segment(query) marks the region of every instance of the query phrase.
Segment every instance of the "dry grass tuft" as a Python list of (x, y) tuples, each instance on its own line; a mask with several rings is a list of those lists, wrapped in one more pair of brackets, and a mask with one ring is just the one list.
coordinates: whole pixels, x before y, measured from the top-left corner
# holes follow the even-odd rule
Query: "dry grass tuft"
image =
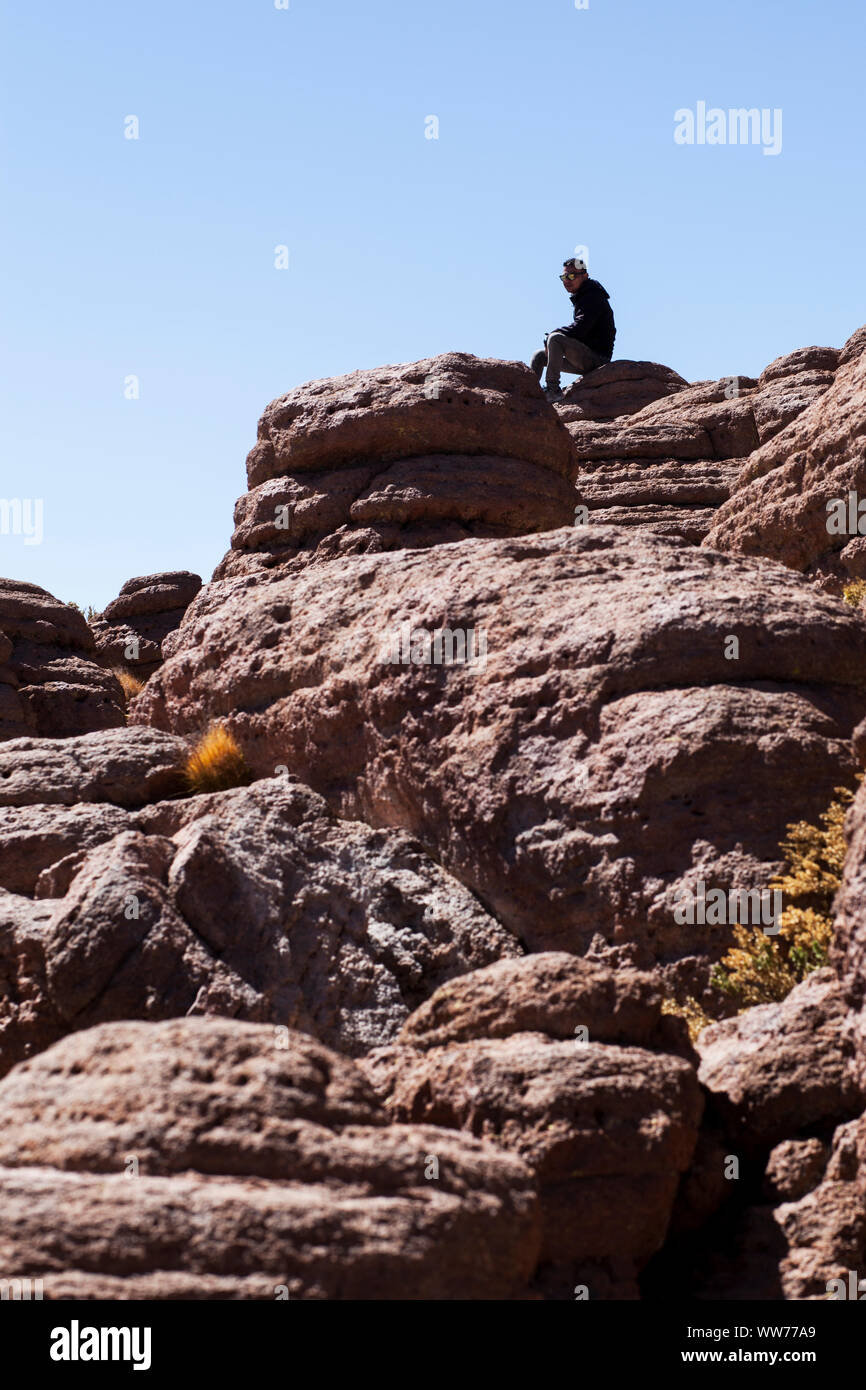
[(787, 869), (769, 887), (781, 890), (783, 907), (778, 936), (766, 936), (760, 928), (739, 925), (733, 928), (736, 942), (712, 973), (712, 983), (733, 999), (740, 1009), (782, 1000), (807, 975), (826, 964), (833, 935), (832, 903), (841, 879), (845, 855), (844, 818), (854, 793), (845, 788), (836, 788), (836, 798), (822, 815), (820, 827), (801, 822), (788, 826), (788, 837), (780, 846), (786, 858)]
[(852, 581), (843, 587), (843, 593), (844, 600), (853, 607), (857, 608), (866, 596), (866, 580), (860, 579)]
[(115, 676), (122, 688), (126, 705), (143, 690), (145, 682), (124, 667), (113, 667), (110, 672)]
[(189, 791), (194, 794), (224, 790), (248, 784), (252, 779), (252, 774), (245, 761), (242, 750), (230, 730), (220, 722), (211, 725), (194, 746), (187, 759), (184, 770), (186, 783)]

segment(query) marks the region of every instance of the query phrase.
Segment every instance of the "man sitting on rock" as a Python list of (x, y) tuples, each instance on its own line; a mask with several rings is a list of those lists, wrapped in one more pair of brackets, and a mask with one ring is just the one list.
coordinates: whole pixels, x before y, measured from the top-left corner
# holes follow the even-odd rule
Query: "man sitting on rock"
[(561, 279), (574, 307), (573, 323), (545, 334), (545, 347), (534, 354), (531, 365), (540, 381), (546, 364), (546, 395), (549, 400), (561, 399), (560, 376), (561, 371), (582, 376), (611, 360), (616, 330), (608, 293), (598, 281), (589, 277), (585, 261), (571, 257), (563, 263)]

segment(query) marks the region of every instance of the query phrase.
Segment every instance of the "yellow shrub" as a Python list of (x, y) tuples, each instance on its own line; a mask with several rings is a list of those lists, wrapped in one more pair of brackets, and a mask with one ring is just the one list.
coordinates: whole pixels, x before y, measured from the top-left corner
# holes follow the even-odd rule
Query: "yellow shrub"
[(820, 817), (821, 827), (799, 822), (788, 826), (788, 838), (780, 845), (786, 859), (786, 870), (769, 887), (781, 890), (783, 907), (777, 936), (768, 936), (758, 927), (734, 926), (735, 943), (712, 973), (712, 984), (729, 994), (741, 1008), (783, 999), (808, 974), (826, 964), (833, 933), (832, 904), (841, 879), (845, 853), (843, 826), (846, 810), (854, 795), (846, 788), (836, 788), (836, 798)]
[(123, 691), (125, 701), (127, 705), (144, 687), (144, 682), (127, 669), (120, 667), (113, 667), (112, 673), (118, 681)]
[(185, 778), (190, 793), (214, 792), (248, 784), (252, 776), (239, 745), (229, 729), (223, 723), (215, 723), (210, 726), (191, 750), (185, 765)]
[(706, 1013), (698, 1001), (691, 996), (687, 996), (680, 1001), (670, 997), (664, 998), (661, 1008), (661, 1013), (679, 1016), (686, 1020), (691, 1041), (694, 1042), (705, 1027), (716, 1021)]
[(843, 593), (844, 600), (853, 607), (857, 608), (865, 597), (866, 599), (866, 580), (860, 579), (852, 581), (843, 587)]

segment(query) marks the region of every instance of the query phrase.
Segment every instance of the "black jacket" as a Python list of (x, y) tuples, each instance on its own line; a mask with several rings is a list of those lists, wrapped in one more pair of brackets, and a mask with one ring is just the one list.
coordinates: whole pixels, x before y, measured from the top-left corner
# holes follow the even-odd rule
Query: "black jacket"
[(616, 332), (613, 312), (609, 302), (609, 294), (597, 280), (588, 278), (576, 293), (569, 296), (574, 307), (573, 323), (560, 329), (556, 330), (579, 340), (608, 359), (612, 356)]

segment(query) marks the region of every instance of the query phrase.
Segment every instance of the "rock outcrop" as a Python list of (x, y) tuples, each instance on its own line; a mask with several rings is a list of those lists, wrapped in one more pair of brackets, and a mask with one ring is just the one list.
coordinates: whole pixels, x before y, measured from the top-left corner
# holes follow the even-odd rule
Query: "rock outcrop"
[[(721, 1018), (690, 1041), (681, 1001), (732, 1014), (709, 972), (780, 868), (790, 823), (817, 820), (866, 759), (866, 620), (834, 595), (848, 576), (866, 574), (866, 538), (827, 535), (826, 499), (866, 485), (863, 444), (865, 329), (842, 349), (806, 348), (775, 361), (759, 376), (690, 384), (660, 364), (616, 361), (590, 374), (552, 407), (528, 367), (455, 354), (305, 384), (272, 402), (261, 418), (230, 550), (207, 586), (185, 571), (131, 579), (95, 625), (33, 585), (0, 584), (0, 1270), (42, 1280), (46, 1299), (744, 1299), (817, 1299), (866, 1265), (866, 791), (854, 799), (832, 959), (780, 1001)], [(247, 763), (228, 790), (189, 794), (190, 748), (216, 720), (236, 739)], [(126, 719), (115, 664), (148, 679)], [(816, 899), (830, 881), (815, 862)]]
[(215, 571), (215, 579), (266, 572), (277, 565), (284, 574), (348, 553), (422, 547), (478, 536), (523, 535), (572, 522), (574, 457), (568, 434), (527, 366), (451, 353), (414, 363), (359, 372), (305, 384), (270, 403), (258, 424), (258, 439), (247, 460), (249, 492), (237, 502), (231, 550)]
[(96, 663), (94, 637), (84, 617), (76, 608), (61, 602), (35, 584), (5, 579), (0, 580), (0, 741), (30, 734), (41, 737), (62, 738), (102, 729), (121, 727), (125, 721), (123, 693), (115, 677)]
[(835, 1123), (857, 1117), (865, 1103), (855, 1073), (852, 1041), (846, 1028), (847, 1012), (839, 982), (833, 970), (823, 969), (812, 973), (781, 1002), (753, 1007), (736, 1017), (711, 1025), (702, 1032), (697, 1044), (701, 1059), (699, 1078), (710, 1098), (713, 1114), (735, 1152), (754, 1152), (772, 1147), (817, 1125)]
[(128, 580), (122, 587), (119, 594), (91, 624), (96, 644), (97, 658), (103, 666), (125, 668), (144, 681), (162, 664), (163, 645), (168, 637), (178, 629), (188, 607), (202, 586), (201, 577), (186, 571), (177, 571), (138, 577)]
[[(42, 1282), (44, 1299), (506, 1299), (525, 1296), (539, 1255), (539, 1219), (533, 1180), (526, 1164), (499, 1148), (463, 1134), (430, 1126), (390, 1124), (355, 1064), (299, 1033), (229, 1021), (192, 1019), (160, 1024), (118, 1023), (75, 1035), (15, 1070), (0, 1085), (0, 1265)], [(432, 1158), (439, 1166), (435, 1179), (428, 1179)]]
[[(281, 764), (324, 795), (338, 814), (407, 829), (531, 949), (586, 950), (594, 935), (646, 944), (659, 959), (719, 956), (731, 939), (727, 930), (675, 921), (679, 893), (704, 882), (720, 889), (764, 887), (780, 863), (780, 843), (790, 820), (817, 818), (841, 780), (852, 780), (856, 766), (849, 738), (866, 702), (866, 626), (854, 611), (780, 567), (718, 554), (659, 536), (583, 526), (518, 540), (474, 541), (427, 550), (350, 558), (331, 568), (326, 591), (313, 573), (237, 593), (209, 618), (184, 624), (185, 644), (153, 678), (134, 706), (131, 719), (180, 734), (216, 718), (226, 718), (260, 776)], [(485, 658), (461, 662), (459, 649), (435, 651), (432, 635), (443, 629), (468, 633)]]
[(563, 391), (562, 404), (556, 406), (562, 419), (573, 421), (581, 419), (601, 421), (610, 421), (620, 417), (637, 413), (650, 403), (676, 394), (688, 386), (688, 382), (672, 369), (657, 363), (619, 359), (610, 362), (594, 370)]
[[(847, 341), (832, 370), (835, 354), (829, 349), (809, 349), (781, 360), (781, 364), (802, 360), (800, 374), (775, 376), (766, 389), (775, 389), (775, 399), (785, 402), (784, 427), (764, 439), (741, 469), (728, 503), (720, 509), (704, 542), (715, 549), (768, 557), (820, 580), (837, 593), (846, 582), (866, 575), (866, 547), (859, 526), (866, 532), (866, 517), (857, 508), (866, 495), (866, 331), (863, 327)], [(788, 420), (786, 412), (803, 399), (808, 403)]]
[[(831, 387), (839, 353), (831, 348), (808, 348), (771, 362), (758, 379), (735, 377), (689, 385), (657, 364), (615, 362), (594, 372), (565, 395), (557, 410), (572, 434), (580, 463), (578, 488), (584, 523), (647, 527), (700, 544), (715, 524), (719, 510), (748, 471), (752, 453), (779, 433)], [(632, 374), (637, 391), (647, 393), (636, 410), (628, 397)]]
[(284, 776), (233, 790), (127, 809), (128, 801), (158, 787), (159, 779), (135, 782), (134, 746), (126, 760), (127, 781), (82, 782), (85, 792), (112, 791), (114, 802), (6, 807), (0, 814), (0, 831), (8, 846), (0, 911), (0, 1072), (72, 1031), (119, 1019), (159, 1020), (194, 1013), (220, 1015), (299, 1028), (352, 1055), (392, 1040), (411, 1011), (450, 977), (520, 951), (518, 944), (459, 883), (433, 863), (406, 833), (338, 822), (318, 796)]
[(624, 980), (602, 966), (559, 954), (546, 953), (468, 974), (439, 991), (404, 1026), (397, 1046), (371, 1055), (364, 1066), (393, 1118), (406, 1122), (431, 1123), (472, 1133), (518, 1154), (537, 1176), (542, 1214), (542, 1249), (538, 1283), (548, 1296), (573, 1298), (575, 1285), (585, 1284), (589, 1298), (637, 1297), (637, 1273), (664, 1240), (680, 1173), (689, 1166), (703, 1106), (692, 1065), (684, 1058), (608, 1041), (634, 1031), (644, 1043), (661, 1040), (661, 993), (648, 977), (632, 970)]
[[(833, 962), (841, 980), (850, 1012), (850, 1023), (859, 1082), (866, 1095), (866, 784), (862, 784), (846, 817), (846, 833), (847, 847), (842, 882), (835, 904), (835, 933), (833, 947)], [(856, 746), (862, 760), (866, 754), (866, 724), (856, 731)]]

